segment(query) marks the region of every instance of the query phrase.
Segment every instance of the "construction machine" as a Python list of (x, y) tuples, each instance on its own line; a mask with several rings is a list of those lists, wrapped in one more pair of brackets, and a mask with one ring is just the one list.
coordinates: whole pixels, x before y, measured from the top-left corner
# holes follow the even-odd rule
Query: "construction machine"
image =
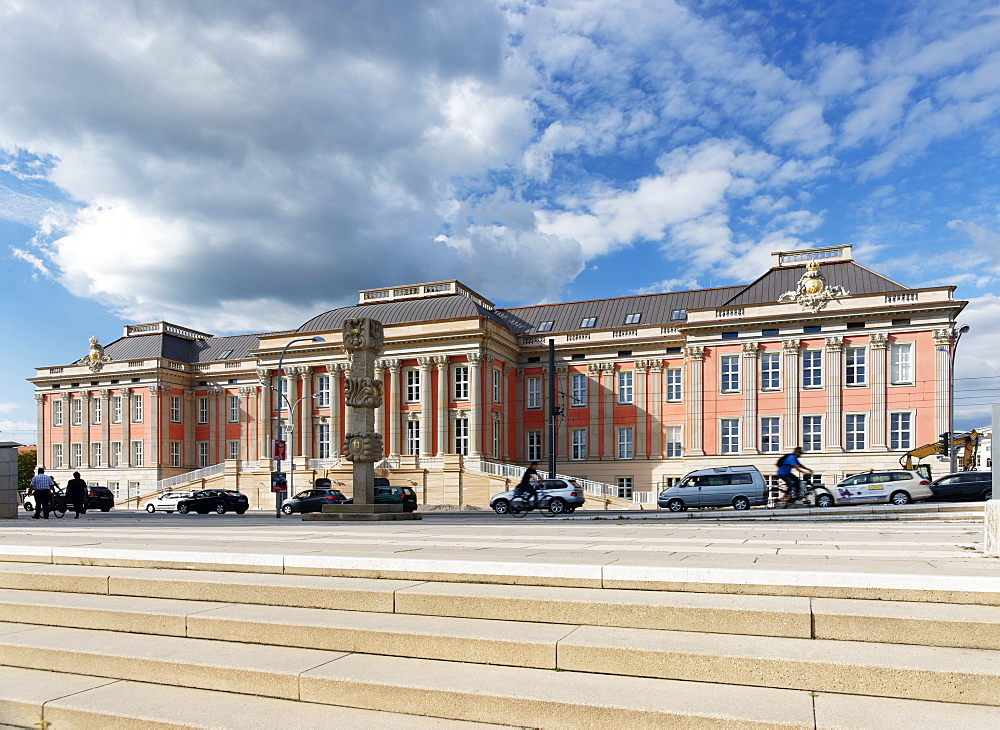
[[(946, 437), (940, 440), (908, 451), (900, 458), (899, 462), (904, 469), (920, 471), (926, 478), (931, 479), (930, 465), (918, 464), (922, 459), (934, 456), (946, 458)], [(962, 449), (959, 464), (960, 471), (969, 471), (975, 469), (976, 459), (980, 437), (976, 429), (966, 433), (952, 433), (950, 441), (950, 450)]]

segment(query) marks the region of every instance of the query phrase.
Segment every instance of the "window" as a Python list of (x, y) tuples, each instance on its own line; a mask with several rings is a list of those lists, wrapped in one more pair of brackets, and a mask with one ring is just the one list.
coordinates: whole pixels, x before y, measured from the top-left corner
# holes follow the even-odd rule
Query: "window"
[(762, 453), (776, 453), (781, 450), (780, 439), (780, 419), (776, 417), (766, 417), (761, 419), (761, 438), (760, 440)]
[(457, 418), (455, 421), (455, 454), (467, 455), (469, 450), (469, 422), (467, 418)]
[(804, 333), (818, 333), (822, 331), (822, 326), (806, 326), (802, 328)]
[(906, 343), (891, 343), (890, 348), (891, 378), (890, 382), (893, 384), (913, 384), (912, 343)]
[(316, 402), (317, 407), (322, 408), (328, 408), (330, 405), (331, 383), (329, 376), (319, 376), (317, 379), (316, 391), (318, 395)]
[(419, 402), (421, 397), (421, 372), (417, 369), (410, 369), (405, 371), (404, 379), (405, 385), (405, 398), (406, 402), (413, 403)]
[(239, 440), (229, 440), (227, 443), (227, 458), (230, 460), (238, 460), (240, 457), (240, 444)]
[(171, 441), (169, 444), (169, 465), (172, 467), (181, 467), (181, 442), (177, 441)]
[(733, 331), (735, 332), (724, 332), (720, 335), (722, 339), (737, 339), (740, 333)]
[(892, 326), (908, 326), (911, 324), (911, 320), (908, 318), (901, 318), (897, 319), (892, 319), (891, 322)]
[(57, 469), (63, 468), (63, 444), (52, 444), (52, 468)]
[(457, 366), (453, 368), (454, 400), (469, 400), (469, 366)]
[(682, 457), (682, 426), (668, 426), (666, 430), (666, 458), (678, 458)]
[(198, 424), (208, 424), (208, 399), (203, 397), (198, 399), (197, 403), (198, 407)]
[(118, 441), (110, 443), (111, 454), (110, 457), (110, 467), (119, 467), (123, 465), (122, 460), (123, 460), (122, 449), (122, 442)]
[(170, 421), (173, 423), (181, 423), (181, 398), (177, 396), (170, 396)]
[(593, 328), (596, 323), (596, 317), (587, 317), (582, 319), (580, 326), (580, 328)]
[(671, 312), (670, 320), (684, 320), (687, 318), (687, 314), (686, 309), (676, 309)]
[(666, 372), (666, 400), (670, 402), (678, 402), (682, 400), (682, 368), (668, 368)]
[(632, 499), (634, 479), (630, 476), (621, 476), (616, 477), (617, 489), (617, 497), (624, 499)]
[(618, 376), (618, 404), (629, 404), (633, 403), (633, 380), (634, 376), (632, 371), (619, 371)]
[(209, 442), (198, 442), (197, 446), (198, 452), (198, 462), (199, 468), (204, 468), (210, 466), (209, 457)]
[(780, 389), (781, 363), (781, 354), (777, 352), (765, 352), (760, 354), (761, 380), (761, 390), (776, 390)]
[(780, 329), (763, 329), (762, 332), (762, 336), (766, 337), (775, 336), (780, 336)]
[(623, 427), (617, 429), (617, 458), (621, 460), (629, 460), (634, 458), (634, 432), (632, 427)]
[(103, 459), (102, 442), (92, 442), (90, 446), (90, 461), (92, 467), (103, 467)]
[(527, 408), (532, 409), (537, 409), (542, 407), (541, 385), (541, 378), (537, 377), (529, 377), (526, 382), (527, 386)]
[(547, 332), (552, 330), (555, 321), (546, 321), (539, 324), (536, 331), (539, 332)]
[(71, 425), (78, 426), (82, 424), (82, 407), (83, 403), (82, 399), (78, 398), (71, 400)]
[(912, 414), (909, 412), (896, 412), (889, 414), (889, 430), (890, 450), (908, 450), (912, 448)]
[(501, 422), (498, 420), (494, 420), (493, 423), (492, 435), (493, 445), (492, 453), (495, 458), (500, 458), (501, 450), (501, 431), (502, 433)]
[(802, 419), (802, 449), (806, 452), (815, 452), (822, 450), (822, 416), (804, 416)]
[(527, 459), (530, 462), (536, 462), (542, 460), (542, 431), (526, 431)]
[(573, 429), (571, 436), (571, 460), (583, 460), (587, 459), (587, 429)]
[(112, 400), (112, 423), (121, 423), (122, 419), (123, 397), (121, 396), (115, 396)]
[(417, 456), (420, 452), (420, 422), (415, 420), (408, 420), (406, 423), (406, 454), (412, 456)]
[(845, 384), (849, 386), (858, 386), (866, 384), (866, 351), (864, 347), (848, 347), (846, 351), (846, 363)]
[(220, 354), (220, 360), (224, 360), (229, 358), (232, 354), (233, 350), (229, 349), (231, 350), (226, 350)]
[(740, 449), (739, 428), (740, 423), (738, 419), (723, 419), (721, 422), (721, 448), (720, 450), (722, 454), (733, 454), (738, 453)]
[(71, 444), (71, 468), (81, 468), (83, 465), (83, 444), (76, 442)]
[(571, 377), (571, 394), (570, 407), (583, 407), (587, 405), (588, 388), (587, 375), (580, 373), (574, 373)]
[(501, 371), (495, 367), (492, 372), (493, 390), (493, 402), (499, 404), (501, 401), (502, 390), (501, 385)]
[(239, 396), (233, 395), (228, 396), (228, 419), (229, 423), (239, 423), (240, 417), (240, 413)]
[(132, 466), (136, 467), (140, 467), (144, 466), (143, 459), (143, 440), (135, 440), (131, 442)]
[(103, 415), (101, 405), (103, 401), (99, 398), (94, 398), (91, 400), (90, 415), (91, 423), (97, 425), (102, 423)]
[(802, 352), (802, 386), (805, 388), (817, 388), (822, 387), (822, 350), (808, 350)]
[(330, 426), (327, 424), (318, 424), (316, 428), (317, 450), (317, 456), (321, 459), (329, 459), (331, 455), (330, 432)]
[(639, 324), (641, 319), (641, 313), (635, 313), (631, 314), (627, 314), (625, 320), (625, 325), (635, 324)]
[(845, 449), (848, 451), (859, 451), (865, 449), (865, 437), (866, 415), (847, 415), (845, 418)]
[(846, 330), (857, 330), (864, 329), (866, 325), (864, 322), (850, 322), (846, 324)]
[(132, 397), (132, 410), (131, 419), (133, 423), (138, 423), (143, 421), (143, 398), (141, 394), (134, 394)]
[(63, 402), (61, 398), (58, 398), (52, 401), (52, 420), (53, 426), (58, 427), (63, 426)]
[(740, 375), (739, 370), (739, 356), (723, 356), (721, 359), (721, 389), (723, 393), (730, 392), (737, 392), (740, 386), (739, 379)]

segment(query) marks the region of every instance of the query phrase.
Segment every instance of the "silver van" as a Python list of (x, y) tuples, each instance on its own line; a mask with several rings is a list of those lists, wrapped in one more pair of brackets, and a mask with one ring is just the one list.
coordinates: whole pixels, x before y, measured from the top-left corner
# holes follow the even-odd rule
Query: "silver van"
[(677, 484), (662, 491), (658, 497), (658, 506), (676, 512), (683, 511), (690, 507), (721, 507), (730, 506), (738, 510), (745, 510), (752, 506), (765, 504), (767, 499), (766, 486), (762, 475), (754, 465), (719, 467), (697, 470), (689, 473)]

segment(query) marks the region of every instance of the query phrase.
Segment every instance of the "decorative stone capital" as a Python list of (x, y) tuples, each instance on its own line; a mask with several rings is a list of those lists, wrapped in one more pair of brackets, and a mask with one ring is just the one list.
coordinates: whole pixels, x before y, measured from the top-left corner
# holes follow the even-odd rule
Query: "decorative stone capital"
[(383, 361), (383, 366), (389, 369), (392, 374), (398, 374), (401, 366), (401, 361), (397, 359), (387, 359)]
[(370, 352), (377, 357), (384, 350), (384, 336), (382, 323), (376, 320), (365, 318), (352, 318), (344, 321), (343, 330), (343, 348), (349, 352), (362, 350)]
[(434, 358), (429, 356), (422, 356), (417, 358), (418, 365), (422, 369), (430, 369), (434, 362)]
[(516, 378), (518, 381), (522, 381), (526, 378), (524, 370), (522, 369), (517, 369), (516, 374)]
[(561, 364), (555, 366), (555, 371), (557, 375), (561, 376), (565, 376), (568, 372), (568, 365)]
[(259, 390), (259, 387), (244, 386), (239, 388), (239, 392), (243, 397), (247, 397), (255, 393)]
[(419, 421), (421, 414), (419, 411), (408, 411), (406, 415), (406, 421)]
[(380, 380), (367, 377), (347, 377), (345, 385), (345, 402), (347, 406), (365, 408), (376, 408), (381, 407), (383, 400), (383, 386)]
[(939, 328), (933, 330), (934, 345), (939, 346), (950, 346), (953, 340), (954, 334), (953, 330), (949, 328)]
[(187, 389), (183, 391), (183, 396), (188, 399), (193, 399), (196, 395), (196, 391), (192, 389)]
[(886, 349), (888, 345), (888, 339), (885, 333), (874, 333), (870, 335), (869, 340), (872, 349)]
[(684, 348), (684, 352), (685, 356), (688, 361), (704, 361), (705, 349), (703, 346), (690, 346)]
[(496, 410), (492, 411), (492, 420), (495, 422), (501, 422), (502, 420), (502, 414), (499, 410)]
[(271, 370), (264, 368), (257, 368), (255, 371), (257, 376), (259, 380), (267, 380), (270, 376)]
[(46, 396), (42, 393), (35, 393), (34, 396), (36, 403), (40, 403), (44, 402)]
[(350, 462), (374, 463), (383, 459), (383, 439), (381, 434), (374, 432), (350, 432), (345, 434), (344, 447), (344, 458)]
[(450, 360), (450, 356), (446, 355), (436, 355), (432, 358), (439, 369), (443, 369), (447, 367)]
[(744, 342), (742, 345), (742, 354), (744, 358), (757, 358), (759, 354), (759, 347), (758, 343), (752, 342)]
[(594, 375), (598, 375), (602, 370), (602, 365), (594, 363), (587, 366), (588, 373)]
[(470, 365), (474, 366), (478, 366), (486, 360), (484, 353), (480, 352), (471, 352), (466, 354)]
[(843, 337), (836, 336), (826, 338), (826, 349), (830, 352), (839, 352), (843, 350), (844, 342)]
[(651, 361), (650, 370), (654, 373), (661, 373), (664, 368), (663, 362), (655, 361)]
[[(123, 396), (126, 396), (132, 393), (132, 389), (130, 388), (120, 388), (116, 390), (116, 393)], [(68, 398), (68, 393), (67, 396)]]
[(787, 339), (783, 341), (782, 348), (786, 354), (796, 354), (799, 352), (801, 345), (801, 341), (798, 339)]

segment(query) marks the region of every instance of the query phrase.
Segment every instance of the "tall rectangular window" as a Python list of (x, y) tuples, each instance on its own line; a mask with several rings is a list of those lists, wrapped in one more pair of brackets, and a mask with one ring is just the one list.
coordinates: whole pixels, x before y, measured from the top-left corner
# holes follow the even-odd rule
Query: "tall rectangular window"
[(239, 396), (231, 395), (228, 398), (228, 419), (229, 423), (239, 423), (240, 419), (240, 413)]
[(318, 424), (316, 428), (317, 450), (317, 456), (321, 459), (329, 459), (331, 455), (330, 428), (330, 424)]
[(619, 371), (618, 376), (618, 404), (632, 404), (634, 396), (633, 391), (634, 376), (632, 371)]
[(776, 417), (766, 417), (761, 419), (761, 438), (760, 440), (762, 453), (776, 453), (781, 450), (780, 437), (780, 419)]
[(169, 444), (169, 462), (171, 467), (181, 467), (181, 442), (177, 441), (171, 441)]
[(456, 366), (453, 370), (454, 400), (469, 400), (469, 370), (468, 366)]
[(420, 391), (421, 387), (420, 374), (420, 370), (416, 369), (410, 369), (405, 371), (405, 398), (406, 402), (413, 403), (419, 402), (421, 395)]
[(542, 460), (542, 431), (526, 431), (527, 460), (530, 462), (537, 462)]
[(82, 399), (76, 398), (71, 401), (71, 425), (78, 426), (82, 424), (82, 409), (83, 403)]
[(59, 427), (63, 426), (63, 401), (61, 398), (57, 398), (52, 401), (52, 426)]
[(239, 440), (229, 440), (227, 443), (227, 458), (230, 460), (238, 460), (240, 457), (240, 444)]
[(581, 373), (574, 373), (571, 377), (571, 392), (570, 407), (585, 407), (587, 404), (588, 389), (587, 376)]
[(822, 350), (807, 350), (802, 352), (801, 356), (802, 362), (802, 388), (817, 388), (822, 387)]
[(81, 468), (83, 465), (83, 443), (76, 442), (71, 444), (71, 468)]
[(780, 379), (781, 375), (781, 354), (777, 352), (765, 352), (760, 354), (761, 382), (761, 390), (776, 390), (780, 389), (781, 385)]
[(420, 454), (420, 422), (415, 420), (408, 420), (406, 423), (406, 433), (407, 455), (416, 456)]
[(683, 456), (682, 441), (683, 428), (679, 425), (668, 426), (666, 430), (666, 458), (679, 458)]
[(110, 457), (110, 467), (118, 467), (122, 466), (123, 453), (122, 452), (122, 442), (118, 441), (110, 443), (111, 454)]
[(722, 392), (739, 392), (740, 381), (739, 356), (722, 356), (720, 365), (721, 369), (721, 388)]
[(103, 414), (101, 406), (102, 404), (102, 399), (98, 398), (93, 398), (91, 401), (91, 411), (90, 415), (91, 423), (97, 425), (102, 423)]
[(63, 468), (63, 445), (61, 444), (52, 444), (52, 468), (57, 469)]
[(845, 384), (849, 386), (858, 386), (866, 384), (866, 349), (863, 347), (847, 347), (845, 357)]
[(734, 454), (739, 452), (740, 448), (740, 423), (739, 419), (722, 419), (720, 426), (720, 447), (721, 454)]
[(317, 377), (316, 390), (318, 396), (316, 399), (316, 404), (318, 408), (328, 408), (330, 405), (330, 391), (331, 380), (328, 375), (322, 375)]
[(632, 427), (622, 427), (617, 429), (617, 458), (621, 460), (628, 460), (634, 458), (634, 431)]
[(461, 455), (467, 455), (469, 450), (469, 422), (467, 418), (459, 418), (455, 420), (455, 453)]
[(493, 402), (497, 404), (501, 402), (502, 391), (501, 384), (501, 370), (495, 367), (492, 371), (493, 393)]
[(908, 450), (912, 448), (912, 414), (909, 412), (896, 412), (889, 414), (889, 430), (890, 450), (894, 451), (899, 450)]
[(537, 409), (542, 407), (541, 378), (537, 377), (529, 377), (526, 382), (527, 392), (527, 408), (532, 409)]
[(103, 457), (102, 442), (91, 442), (91, 467), (100, 467), (104, 466), (103, 461)]
[(178, 396), (170, 396), (170, 422), (175, 423), (181, 423), (181, 398)]
[(632, 499), (633, 494), (634, 478), (631, 476), (620, 476), (616, 478), (617, 496), (622, 499)]
[(208, 399), (204, 397), (197, 399), (198, 417), (198, 424), (208, 424)]
[(132, 407), (131, 420), (135, 423), (139, 423), (143, 421), (143, 396), (140, 394), (134, 394), (132, 397)]
[(682, 400), (682, 368), (668, 368), (666, 371), (666, 400), (669, 402), (678, 402)]
[(198, 442), (197, 446), (198, 450), (198, 460), (199, 468), (204, 468), (210, 466), (209, 459), (209, 442)]
[(822, 449), (822, 416), (802, 416), (802, 449), (806, 452), (816, 452)]
[(892, 343), (889, 349), (891, 368), (891, 378), (890, 382), (893, 384), (910, 384), (914, 383), (912, 349), (912, 343)]
[(112, 398), (112, 417), (111, 419), (112, 423), (121, 423), (122, 419), (123, 397), (121, 396), (116, 396)]
[(865, 449), (866, 439), (866, 419), (865, 415), (856, 414), (845, 416), (845, 449), (848, 451), (859, 451)]
[(572, 439), (571, 444), (571, 460), (583, 460), (587, 459), (587, 429), (573, 429), (571, 435)]
[(492, 453), (495, 458), (500, 458), (501, 450), (501, 441), (502, 425), (499, 420), (493, 420), (493, 430), (492, 434), (493, 438), (493, 448)]
[(132, 466), (136, 467), (140, 467), (144, 466), (143, 459), (143, 440), (135, 440), (131, 442)]

